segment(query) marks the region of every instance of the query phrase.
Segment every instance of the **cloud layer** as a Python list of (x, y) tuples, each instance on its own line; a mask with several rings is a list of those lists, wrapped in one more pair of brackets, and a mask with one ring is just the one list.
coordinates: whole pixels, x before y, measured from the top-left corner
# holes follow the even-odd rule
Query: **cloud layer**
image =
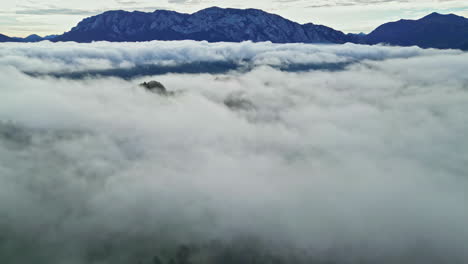
[[(160, 43), (120, 44), (104, 43), (85, 44), (49, 43), (17, 45), (1, 44), (0, 52), (0, 258), (9, 263), (45, 262), (50, 263), (148, 263), (155, 254), (168, 261), (179, 245), (190, 245), (192, 263), (225, 263), (219, 259), (228, 248), (238, 248), (241, 256), (249, 256), (256, 247), (262, 257), (273, 255), (287, 263), (310, 263), (310, 259), (343, 263), (466, 263), (468, 238), (467, 222), (468, 154), (466, 103), (468, 99), (467, 53), (390, 47), (251, 44), (213, 44), (189, 42)], [(83, 79), (56, 78), (51, 76), (31, 77), (25, 71), (55, 72), (117, 68), (150, 63), (184, 63), (197, 60), (242, 61), (247, 59), (255, 66), (248, 71), (232, 71), (221, 74), (167, 74), (126, 80), (116, 77), (91, 77)], [(282, 71), (272, 66), (292, 63), (324, 63), (353, 61), (341, 70)], [(160, 80), (175, 96), (165, 97), (145, 91), (137, 84), (152, 79)]]
[(214, 43), (190, 41), (158, 41), (135, 43), (119, 43), (97, 42), (92, 44), (64, 43), (53, 43), (46, 41), (39, 43), (7, 43), (1, 44), (0, 55), (0, 65), (11, 66), (28, 73), (54, 74), (80, 72), (98, 73), (106, 70), (125, 69), (130, 70), (136, 67), (153, 66), (180, 66), (201, 62), (212, 63), (227, 62), (232, 64), (234, 68), (252, 69), (254, 67), (264, 65), (289, 69), (328, 65), (346, 65), (368, 60), (375, 61), (389, 59), (464, 54), (460, 51), (454, 50), (443, 51), (430, 49), (424, 50), (416, 47), (396, 48), (381, 46), (369, 47), (350, 43), (342, 45), (314, 45), (258, 43), (247, 42), (239, 43)]

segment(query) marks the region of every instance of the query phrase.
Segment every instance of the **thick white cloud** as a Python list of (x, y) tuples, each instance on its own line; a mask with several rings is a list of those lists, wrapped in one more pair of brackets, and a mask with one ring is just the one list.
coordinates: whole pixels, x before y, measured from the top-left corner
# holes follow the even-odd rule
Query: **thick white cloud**
[(213, 62), (226, 61), (235, 63), (239, 66), (256, 65), (285, 66), (292, 65), (329, 64), (352, 63), (365, 60), (381, 60), (393, 58), (407, 58), (419, 56), (459, 55), (463, 52), (456, 50), (447, 50), (421, 49), (416, 47), (396, 48), (381, 46), (370, 47), (348, 43), (344, 45), (318, 45), (255, 43), (250, 42), (236, 43), (214, 43), (191, 41), (158, 41), (135, 43), (120, 43), (98, 42), (89, 44), (67, 43), (53, 43), (46, 41), (39, 43), (6, 43), (0, 44), (0, 64), (4, 66), (12, 66), (22, 71), (34, 73), (51, 73), (130, 68), (137, 66), (152, 65), (179, 65), (197, 62)]
[[(374, 47), (351, 45), (333, 46), (252, 44), (214, 44), (182, 42), (178, 43), (115, 44), (72, 44), (2, 45), (0, 76), (0, 216), (0, 256), (11, 264), (37, 260), (50, 263), (135, 263), (142, 259), (145, 263), (156, 253), (167, 259), (176, 244), (227, 243), (244, 235), (259, 239), (271, 253), (286, 257), (293, 254), (346, 263), (462, 263), (468, 260), (466, 248), (468, 241), (467, 221), (468, 155), (466, 104), (468, 98), (467, 53), (409, 48)], [(74, 80), (44, 76), (36, 78), (23, 74), (23, 70), (40, 70), (32, 63), (43, 64), (44, 72), (55, 71), (60, 64), (67, 70), (97, 68), (82, 62), (88, 60), (106, 61), (105, 67), (170, 60), (178, 63), (200, 59), (266, 58), (267, 53), (274, 54), (269, 60), (317, 63), (359, 60), (340, 71), (283, 72), (262, 64), (251, 71), (220, 74), (171, 74), (144, 77), (127, 81), (115, 77)], [(138, 83), (156, 78), (177, 95), (165, 98), (143, 90)], [(198, 248), (193, 263), (210, 263), (209, 246)], [(227, 98), (248, 103), (246, 108), (230, 109), (224, 104)]]

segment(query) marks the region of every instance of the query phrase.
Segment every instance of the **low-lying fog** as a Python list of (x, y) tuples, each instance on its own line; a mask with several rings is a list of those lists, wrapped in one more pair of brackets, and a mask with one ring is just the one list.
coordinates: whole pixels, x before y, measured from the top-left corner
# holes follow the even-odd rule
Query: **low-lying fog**
[[(468, 52), (380, 46), (247, 43), (236, 44), (183, 41), (175, 42), (73, 44), (69, 43), (0, 44), (0, 262), (12, 264), (33, 263), (58, 264), (156, 264), (217, 263), (222, 264), (275, 263), (468, 263)], [(172, 93), (167, 96), (147, 91), (137, 84), (152, 80), (160, 81)], [(173, 67), (154, 76), (144, 76), (137, 69), (168, 66)], [(219, 63), (233, 66), (219, 70)], [(195, 71), (183, 67), (195, 64)]]

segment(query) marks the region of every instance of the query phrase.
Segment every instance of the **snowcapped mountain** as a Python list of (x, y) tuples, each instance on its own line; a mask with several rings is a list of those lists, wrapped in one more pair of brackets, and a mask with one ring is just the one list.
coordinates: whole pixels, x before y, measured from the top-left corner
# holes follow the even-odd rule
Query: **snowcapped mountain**
[(87, 42), (98, 41), (126, 42), (160, 40), (203, 40), (211, 42), (238, 42), (250, 40), (255, 42), (268, 41), (275, 43), (342, 43), (349, 42), (363, 44), (377, 44), (382, 43), (400, 46), (411, 46), (415, 45), (424, 48), (436, 48), (445, 49), (450, 48), (468, 50), (468, 19), (463, 17), (451, 14), (447, 15), (433, 13), (418, 20), (401, 20), (381, 25), (369, 34), (345, 34), (329, 27), (309, 23), (302, 25), (284, 18), (280, 16), (256, 9), (239, 9), (212, 7), (191, 14), (187, 14), (164, 10), (158, 10), (151, 13), (119, 11), (109, 11), (92, 17), (86, 18), (68, 32), (58, 36), (54, 35), (43, 37), (32, 35), (26, 38), (11, 38), (0, 34), (0, 42), (36, 42), (41, 40)]
[(468, 19), (463, 17), (452, 14), (444, 15), (437, 13), (433, 13), (418, 20), (401, 20), (384, 24), (380, 26), (368, 35), (367, 35), (365, 43), (370, 44), (385, 43), (393, 45), (404, 46), (409, 46), (416, 45), (425, 48), (442, 48), (440, 49), (453, 48), (468, 49)]
[(190, 14), (184, 14), (171, 11), (159, 10), (152, 13), (117, 11), (109, 11), (102, 14), (85, 19), (70, 31), (56, 38), (55, 41), (68, 41), (87, 42), (100, 40), (115, 41), (180, 40), (188, 39), (195, 40), (204, 40), (212, 42), (226, 41), (231, 42), (239, 42), (249, 40), (256, 42), (269, 41), (276, 43), (294, 43), (298, 42), (309, 43), (343, 43), (347, 41), (346, 35), (341, 32), (328, 27), (311, 24), (302, 25), (279, 16), (256, 9), (226, 9), (213, 7)]

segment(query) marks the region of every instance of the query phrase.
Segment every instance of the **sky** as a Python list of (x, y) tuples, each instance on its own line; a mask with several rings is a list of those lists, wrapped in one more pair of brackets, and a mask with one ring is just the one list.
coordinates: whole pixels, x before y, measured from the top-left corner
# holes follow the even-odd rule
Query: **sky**
[(135, 10), (151, 12), (157, 9), (165, 9), (188, 13), (196, 12), (201, 9), (213, 6), (240, 8), (257, 8), (280, 15), (297, 22), (304, 23), (310, 22), (329, 26), (347, 33), (369, 32), (383, 23), (400, 19), (416, 19), (432, 12), (453, 13), (464, 16), (468, 16), (468, 2), (464, 0), (318, 0), (311, 1), (307, 0), (238, 0), (234, 1), (226, 0), (104, 0), (100, 1), (92, 0), (70, 0), (66, 1), (58, 0), (0, 0), (0, 33), (10, 36), (24, 37), (34, 33), (39, 35), (60, 34), (69, 30), (85, 17), (98, 14), (104, 11), (121, 9), (131, 11)]

